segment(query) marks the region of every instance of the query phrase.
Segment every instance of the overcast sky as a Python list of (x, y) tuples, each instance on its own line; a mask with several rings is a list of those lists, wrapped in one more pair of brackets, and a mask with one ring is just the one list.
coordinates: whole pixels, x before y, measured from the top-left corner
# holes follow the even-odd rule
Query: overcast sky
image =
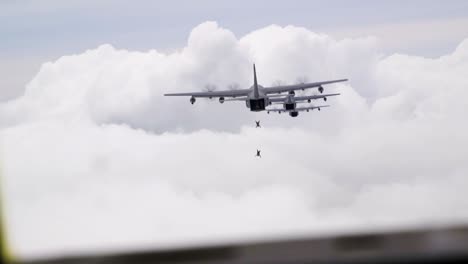
[(74, 0), (65, 2), (57, 0), (34, 1), (30, 0), (6, 0), (0, 2), (0, 35), (3, 36), (0, 45), (0, 73), (2, 71), (0, 100), (10, 99), (20, 94), (43, 62), (56, 59), (65, 54), (76, 54), (105, 43), (121, 48), (132, 50), (171, 50), (182, 48), (186, 43), (188, 34), (195, 25), (208, 20), (215, 20), (222, 26), (228, 28), (237, 36), (241, 36), (255, 29), (273, 24), (302, 26), (317, 32), (323, 32), (338, 39), (352, 37), (373, 35), (379, 39), (381, 51), (386, 53), (399, 52), (436, 57), (451, 51), (468, 33), (468, 3), (462, 0), (444, 1), (399, 1), (377, 2), (368, 0), (356, 1), (345, 1), (333, 0), (325, 2), (300, 0), (286, 1), (237, 1), (229, 2), (212, 0), (190, 1), (177, 0), (168, 2), (144, 0), (136, 2), (119, 0), (115, 1)]
[[(289, 1), (283, 4), (262, 2), (228, 5), (216, 1), (156, 3), (152, 1), (133, 3), (102, 1), (97, 4), (91, 1), (3, 1), (0, 5), (0, 33), (8, 37), (0, 41), (1, 71), (0, 131), (3, 185), (8, 238), (14, 254), (27, 257), (80, 251), (172, 246), (181, 244), (284, 236), (311, 235), (467, 223), (468, 125), (465, 121), (468, 112), (468, 64), (467, 1), (395, 1), (377, 4), (372, 1), (329, 1), (325, 4), (313, 1)], [(201, 91), (206, 84), (215, 84), (220, 90), (236, 82), (241, 88), (252, 85), (252, 62), (257, 64), (259, 84), (269, 85), (278, 81), (293, 83), (300, 77), (312, 81), (349, 78), (349, 82), (326, 86), (326, 92), (341, 92), (340, 96), (327, 100), (331, 107), (318, 112), (302, 113), (296, 119), (285, 115), (249, 112), (244, 103), (199, 100), (192, 106), (187, 99), (162, 97), (165, 92)], [(254, 129), (254, 119), (262, 121), (262, 129)], [(253, 158), (258, 147), (262, 150), (262, 159)]]

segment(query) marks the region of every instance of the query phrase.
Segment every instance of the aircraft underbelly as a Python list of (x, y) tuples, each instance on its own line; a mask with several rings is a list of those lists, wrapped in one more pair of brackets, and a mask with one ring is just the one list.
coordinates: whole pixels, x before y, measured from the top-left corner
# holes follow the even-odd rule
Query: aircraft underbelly
[(250, 99), (249, 102), (250, 110), (253, 111), (261, 111), (265, 110), (265, 105), (266, 107), (265, 101), (267, 101), (263, 98), (259, 99)]

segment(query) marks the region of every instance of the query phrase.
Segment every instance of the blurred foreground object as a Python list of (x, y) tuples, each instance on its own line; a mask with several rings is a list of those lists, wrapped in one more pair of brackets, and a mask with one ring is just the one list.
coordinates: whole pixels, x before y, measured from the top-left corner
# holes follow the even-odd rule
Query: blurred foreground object
[(132, 252), (112, 255), (66, 256), (54, 259), (47, 259), (35, 261), (23, 262), (32, 264), (53, 263), (75, 264), (82, 263), (137, 263), (141, 264), (150, 263), (468, 263), (468, 227), (458, 227), (392, 232), (373, 233), (306, 239), (230, 244), (207, 247), (176, 249), (163, 251), (159, 250), (148, 252)]

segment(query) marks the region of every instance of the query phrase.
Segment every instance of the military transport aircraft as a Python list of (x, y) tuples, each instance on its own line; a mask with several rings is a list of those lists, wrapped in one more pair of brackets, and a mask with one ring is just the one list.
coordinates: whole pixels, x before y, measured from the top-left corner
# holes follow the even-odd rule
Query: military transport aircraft
[(280, 113), (284, 112), (288, 112), (291, 117), (297, 117), (300, 111), (305, 111), (309, 112), (311, 110), (317, 109), (319, 111), (322, 109), (320, 108), (329, 107), (329, 105), (319, 105), (321, 106), (316, 106), (300, 107), (296, 107), (293, 109), (278, 109), (274, 108), (270, 109), (266, 109), (267, 113), (272, 112), (276, 112)]
[(290, 117), (297, 117), (300, 111), (305, 111), (309, 112), (309, 110), (317, 109), (320, 111), (320, 107), (327, 107), (330, 105), (315, 106), (301, 107), (297, 107), (297, 103), (302, 103), (311, 102), (311, 100), (324, 99), (324, 101), (327, 101), (327, 97), (340, 95), (339, 93), (329, 94), (318, 95), (302, 96), (296, 96), (290, 92), (286, 97), (278, 98), (269, 98), (270, 104), (279, 104), (283, 105), (283, 109), (269, 108), (266, 109), (267, 113), (274, 112), (282, 113), (283, 112), (289, 112)]
[(245, 101), (247, 107), (252, 111), (258, 112), (259, 111), (265, 111), (267, 106), (271, 104), (271, 100), (276, 96), (281, 96), (285, 92), (294, 95), (295, 91), (313, 88), (317, 88), (320, 93), (323, 93), (324, 89), (321, 85), (347, 81), (347, 79), (343, 79), (309, 83), (304, 83), (292, 85), (286, 85), (267, 87), (260, 86), (257, 82), (257, 78), (255, 64), (253, 66), (254, 80), (254, 84), (248, 89), (217, 91), (199, 92), (175, 93), (163, 94), (166, 96), (190, 96), (190, 103), (194, 104), (197, 98), (219, 98), (219, 102), (223, 103), (226, 101)]

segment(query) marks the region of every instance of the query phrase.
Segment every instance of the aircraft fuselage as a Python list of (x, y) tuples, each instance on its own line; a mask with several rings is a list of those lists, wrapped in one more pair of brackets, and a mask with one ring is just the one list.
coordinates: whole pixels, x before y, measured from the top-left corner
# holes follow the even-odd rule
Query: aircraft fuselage
[(248, 97), (246, 101), (246, 105), (252, 112), (264, 111), (269, 103), (268, 98), (262, 90), (263, 86), (257, 85), (257, 91), (255, 91), (255, 85), (250, 88), (253, 92), (249, 93)]

